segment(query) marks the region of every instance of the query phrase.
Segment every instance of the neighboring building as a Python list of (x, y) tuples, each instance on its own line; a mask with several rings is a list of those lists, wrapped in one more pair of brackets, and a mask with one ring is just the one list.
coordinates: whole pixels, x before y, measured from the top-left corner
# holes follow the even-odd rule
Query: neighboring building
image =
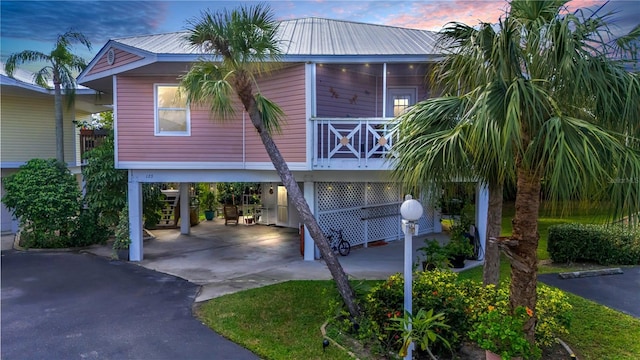
[[(287, 118), (280, 133), (274, 138), (323, 229), (341, 228), (353, 246), (379, 240), (392, 240), (401, 237), (399, 206), (403, 199), (402, 188), (390, 178), (390, 164), (386, 159), (393, 154), (393, 145), (396, 140), (390, 121), (403, 110), (419, 101), (431, 97), (432, 88), (424, 79), (429, 67), (440, 58), (435, 48), (435, 32), (316, 18), (281, 21), (279, 34), (283, 45), (283, 66), (259, 81), (260, 90), (284, 109)], [(146, 182), (181, 182), (181, 194), (187, 194), (189, 182), (258, 182), (262, 187), (263, 222), (297, 228), (300, 221), (296, 210), (289, 206), (286, 193), (253, 126), (239, 106), (234, 120), (221, 122), (211, 118), (208, 107), (188, 106), (174, 98), (179, 79), (200, 56), (184, 39), (185, 33), (162, 34), (112, 39), (103, 47), (78, 79), (80, 83), (113, 97), (116, 141), (115, 167), (129, 170), (129, 200), (132, 235), (131, 260), (139, 260), (143, 257), (140, 200), (140, 184)], [(439, 213), (429, 204), (425, 204), (425, 214), (420, 222), (420, 233), (440, 232)], [(312, 239), (306, 238), (305, 259), (312, 260), (314, 255)], [(183, 222), (181, 233), (189, 233), (189, 222)], [(485, 221), (480, 215), (478, 223), (482, 235)], [(486, 191), (482, 190), (480, 203), (486, 203)]]
[[(56, 149), (54, 96), (53, 90), (49, 90), (36, 85), (33, 80), (33, 73), (17, 68), (13, 77), (8, 77), (4, 70), (4, 64), (0, 62), (0, 151), (1, 161), (0, 165), (2, 178), (16, 172), (18, 168), (32, 158), (56, 158)], [(80, 174), (81, 149), (78, 139), (78, 130), (73, 121), (89, 121), (92, 113), (104, 111), (109, 108), (103, 106), (95, 105), (97, 98), (96, 91), (83, 87), (79, 87), (76, 92), (75, 108), (70, 109), (64, 104), (64, 126), (65, 161), (73, 173)], [(1, 211), (1, 233), (13, 233), (17, 231), (17, 223), (8, 210), (2, 204)], [(4, 195), (4, 187), (1, 194)]]

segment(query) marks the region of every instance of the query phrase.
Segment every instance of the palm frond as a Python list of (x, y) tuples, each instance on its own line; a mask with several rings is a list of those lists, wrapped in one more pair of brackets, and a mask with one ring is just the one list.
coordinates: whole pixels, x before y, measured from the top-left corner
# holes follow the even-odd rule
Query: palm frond
[(41, 62), (39, 61), (48, 62), (51, 60), (50, 56), (39, 51), (25, 50), (18, 53), (11, 54), (7, 59), (5, 65), (5, 70), (8, 76), (12, 77), (16, 67), (22, 64), (32, 62)]
[(285, 114), (283, 110), (277, 104), (265, 97), (261, 93), (257, 93), (254, 98), (255, 98), (256, 106), (261, 116), (262, 121), (264, 128), (267, 132), (271, 134), (276, 133), (281, 133), (281, 126), (284, 120)]
[(187, 98), (188, 102), (198, 104), (208, 104), (212, 113), (220, 116), (222, 120), (227, 119), (235, 113), (232, 101), (232, 97), (235, 92), (228, 78), (233, 76), (233, 72), (226, 69), (215, 63), (207, 61), (200, 61), (193, 65), (189, 72), (182, 76), (180, 84)]

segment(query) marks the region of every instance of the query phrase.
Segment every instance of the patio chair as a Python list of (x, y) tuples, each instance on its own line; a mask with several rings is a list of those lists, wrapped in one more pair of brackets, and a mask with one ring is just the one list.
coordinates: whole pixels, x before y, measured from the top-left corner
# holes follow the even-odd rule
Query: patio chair
[(235, 221), (236, 226), (238, 223), (239, 217), (238, 210), (237, 206), (233, 205), (225, 205), (223, 209), (225, 221), (225, 226), (230, 221)]

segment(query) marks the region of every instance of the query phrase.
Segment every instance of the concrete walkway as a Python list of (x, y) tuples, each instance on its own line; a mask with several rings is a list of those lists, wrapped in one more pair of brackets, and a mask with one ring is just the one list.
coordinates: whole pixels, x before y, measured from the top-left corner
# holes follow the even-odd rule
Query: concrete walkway
[[(151, 231), (155, 238), (144, 242), (144, 260), (137, 264), (156, 271), (177, 276), (202, 286), (195, 301), (202, 301), (242, 290), (273, 284), (290, 280), (320, 280), (331, 279), (330, 272), (322, 260), (304, 261), (300, 254), (298, 229), (258, 225), (225, 225), (221, 219), (208, 222), (203, 222), (192, 228), (190, 235), (180, 235), (177, 229)], [(383, 279), (392, 274), (403, 271), (404, 240), (400, 239), (380, 246), (354, 247), (348, 256), (338, 258), (351, 279)], [(112, 253), (108, 246), (95, 246), (85, 251), (101, 256), (109, 257)], [(413, 244), (414, 250), (424, 245), (425, 236), (414, 237)], [(446, 241), (446, 234), (433, 234), (425, 237)], [(480, 262), (467, 260), (467, 267), (478, 266)], [(418, 252), (415, 251), (414, 261), (418, 260)]]

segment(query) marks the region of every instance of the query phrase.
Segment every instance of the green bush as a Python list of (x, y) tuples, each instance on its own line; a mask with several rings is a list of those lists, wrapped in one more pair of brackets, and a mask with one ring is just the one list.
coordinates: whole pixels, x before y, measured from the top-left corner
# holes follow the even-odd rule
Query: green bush
[[(446, 270), (438, 270), (414, 273), (413, 296), (413, 308), (416, 312), (420, 309), (428, 310), (432, 308), (435, 313), (443, 313), (450, 328), (442, 330), (441, 334), (455, 350), (460, 345), (465, 333), (470, 329), (466, 312), (469, 300), (466, 296), (468, 281), (457, 282), (457, 273)], [(404, 281), (401, 273), (389, 277), (387, 281), (374, 288), (366, 297), (365, 306), (367, 315), (372, 322), (374, 330), (377, 334), (383, 348), (392, 351), (399, 351), (401, 335), (398, 331), (386, 330), (391, 326), (390, 319), (397, 317), (401, 317), (403, 312), (404, 292)], [(436, 354), (450, 351), (444, 347), (435, 346), (433, 350)]]
[(70, 173), (65, 164), (53, 159), (31, 159), (16, 172), (3, 180), (6, 193), (2, 200), (8, 209), (18, 218), (26, 241), (23, 245), (27, 247), (50, 248), (66, 247), (70, 245), (70, 235), (77, 227), (77, 219), (80, 209), (80, 192), (75, 177)]
[[(498, 289), (494, 285), (484, 286), (479, 282), (468, 280), (459, 281), (457, 273), (447, 270), (435, 270), (414, 273), (413, 296), (413, 309), (416, 314), (420, 309), (427, 310), (432, 309), (436, 313), (443, 313), (449, 328), (441, 330), (440, 334), (455, 350), (464, 341), (468, 340), (468, 334), (479, 319), (481, 314), (485, 313), (490, 306), (505, 313), (509, 311), (509, 302), (508, 283)], [(404, 299), (403, 276), (397, 273), (373, 288), (366, 296), (364, 303), (365, 312), (370, 323), (366, 328), (372, 330), (382, 349), (386, 352), (399, 350), (401, 346), (402, 333), (391, 330), (392, 319), (402, 316)], [(566, 296), (559, 290), (539, 285), (537, 293), (538, 297), (536, 313), (538, 319), (536, 327), (536, 344), (541, 348), (551, 346), (554, 342), (554, 338), (568, 333), (571, 316), (571, 307)], [(450, 352), (441, 344), (436, 344), (432, 350), (436, 353), (445, 354)]]
[(114, 251), (114, 257), (118, 257), (116, 256), (117, 250), (129, 249), (131, 242), (130, 235), (129, 220), (129, 216), (128, 205), (125, 205), (124, 209), (120, 212), (119, 219), (118, 223), (115, 230), (115, 239), (112, 248)]
[(616, 264), (623, 265), (640, 264), (640, 231), (619, 226), (614, 226), (583, 224), (560, 224), (549, 228), (548, 244), (547, 249), (552, 260), (558, 263), (566, 263), (578, 261), (587, 261), (605, 265)]
[(71, 237), (69, 246), (76, 247), (86, 246), (99, 243), (102, 244), (106, 243), (109, 235), (109, 232), (107, 228), (99, 222), (97, 212), (89, 208), (81, 210), (77, 227), (73, 232)]
[(87, 206), (95, 211), (99, 214), (100, 223), (108, 228), (112, 228), (117, 224), (120, 212), (127, 202), (127, 170), (116, 169), (114, 163), (114, 142), (113, 133), (112, 131), (101, 145), (84, 154), (85, 165), (81, 168), (85, 183), (85, 202)]

